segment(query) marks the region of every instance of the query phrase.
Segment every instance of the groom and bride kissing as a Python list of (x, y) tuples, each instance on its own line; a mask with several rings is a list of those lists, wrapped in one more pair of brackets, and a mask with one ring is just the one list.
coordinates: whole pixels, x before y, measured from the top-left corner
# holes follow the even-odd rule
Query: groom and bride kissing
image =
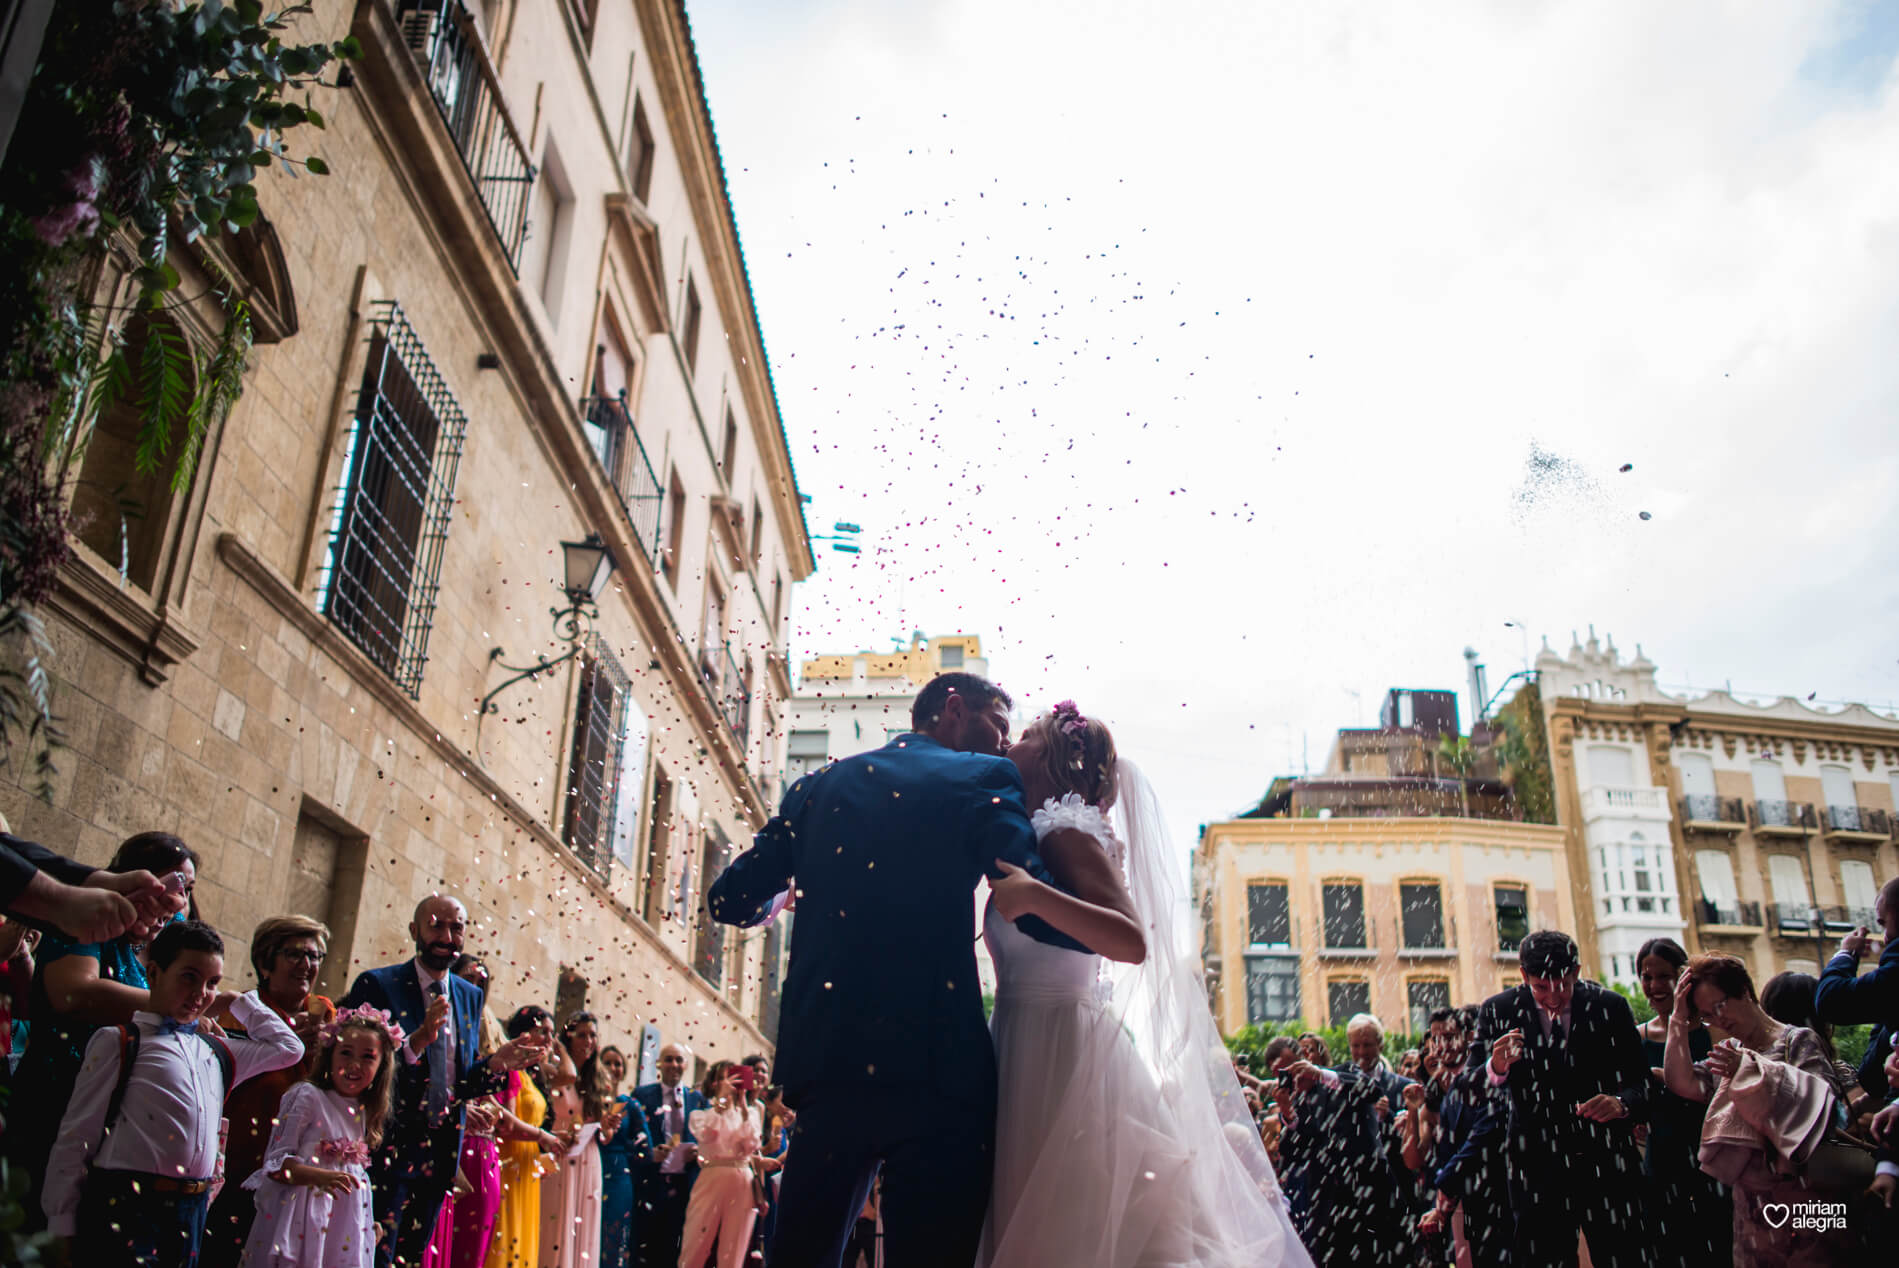
[[(893, 1268), (1270, 1268), (1309, 1265), (1206, 1004), (1203, 984), (1181, 923), (1180, 868), (1150, 786), (1116, 750), (1107, 727), (1064, 701), (1009, 743), (1011, 697), (979, 675), (946, 672), (925, 685), (912, 706), (912, 729), (877, 750), (834, 762), (796, 782), (753, 844), (711, 886), (710, 915), (739, 927), (765, 924), (795, 899), (796, 918), (781, 1006), (775, 1070), (797, 1118), (781, 1183), (779, 1217), (769, 1259), (775, 1268), (837, 1268), (853, 1222), (881, 1168), (885, 1262)], [(970, 925), (974, 888), (987, 875), (993, 892), (982, 926), (999, 975), (992, 1021), (986, 1026)]]

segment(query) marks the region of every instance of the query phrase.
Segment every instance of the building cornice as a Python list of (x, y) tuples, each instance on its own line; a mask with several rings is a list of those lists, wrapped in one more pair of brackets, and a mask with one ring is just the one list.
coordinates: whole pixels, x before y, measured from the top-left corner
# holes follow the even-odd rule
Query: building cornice
[(795, 580), (806, 580), (816, 569), (815, 560), (744, 257), (683, 0), (634, 0), (662, 101), (662, 113), (672, 136), (711, 276), (709, 280), (723, 317), (732, 361), (746, 404), (756, 448), (764, 462), (769, 490), (787, 534), (786, 544)]
[(1559, 852), (1564, 850), (1568, 832), (1560, 826), (1507, 821), (1439, 817), (1354, 818), (1247, 819), (1220, 821), (1207, 825), (1202, 841), (1204, 846), (1260, 844), (1442, 844), (1544, 849)]

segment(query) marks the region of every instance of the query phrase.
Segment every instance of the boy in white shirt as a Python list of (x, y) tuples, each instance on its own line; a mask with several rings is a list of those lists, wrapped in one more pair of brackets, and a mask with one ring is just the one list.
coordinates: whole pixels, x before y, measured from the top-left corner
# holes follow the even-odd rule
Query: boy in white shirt
[[(104, 1028), (93, 1034), (48, 1163), (43, 1202), (51, 1233), (72, 1238), (72, 1262), (83, 1264), (135, 1263), (170, 1268), (196, 1265), (218, 1151), (218, 1132), (224, 1098), (238, 1082), (300, 1061), (304, 1046), (292, 1030), (254, 994), (220, 994), (224, 944), (210, 925), (186, 919), (166, 926), (150, 946), (150, 1011), (136, 1012), (130, 1026)], [(200, 1017), (225, 1000), (248, 1035), (225, 1035)]]

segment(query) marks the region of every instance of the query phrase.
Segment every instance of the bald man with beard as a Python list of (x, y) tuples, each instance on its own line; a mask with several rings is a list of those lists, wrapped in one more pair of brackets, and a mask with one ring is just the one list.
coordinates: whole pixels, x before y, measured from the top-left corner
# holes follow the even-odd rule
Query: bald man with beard
[(389, 1012), (408, 1037), (399, 1055), (391, 1114), (371, 1164), (375, 1217), (384, 1230), (375, 1251), (378, 1268), (418, 1268), (434, 1230), (436, 1217), (453, 1184), (461, 1151), (465, 1101), (502, 1090), (509, 1072), (541, 1059), (547, 1041), (536, 1032), (513, 1039), (484, 1060), (479, 1056), (482, 995), (474, 985), (449, 972), (462, 951), (468, 917), (460, 900), (436, 893), (418, 904), (409, 928), (416, 952), (412, 959), (361, 973), (340, 1005), (345, 1010), (366, 1005)]

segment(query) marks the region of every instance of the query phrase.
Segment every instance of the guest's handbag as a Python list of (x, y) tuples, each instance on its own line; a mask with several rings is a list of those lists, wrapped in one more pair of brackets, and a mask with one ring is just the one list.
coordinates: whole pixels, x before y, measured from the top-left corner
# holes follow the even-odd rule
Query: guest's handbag
[(1876, 1174), (1876, 1162), (1873, 1147), (1843, 1133), (1836, 1132), (1829, 1135), (1815, 1150), (1801, 1170), (1801, 1175), (1809, 1187), (1819, 1192), (1839, 1194), (1858, 1194), (1870, 1186)]

